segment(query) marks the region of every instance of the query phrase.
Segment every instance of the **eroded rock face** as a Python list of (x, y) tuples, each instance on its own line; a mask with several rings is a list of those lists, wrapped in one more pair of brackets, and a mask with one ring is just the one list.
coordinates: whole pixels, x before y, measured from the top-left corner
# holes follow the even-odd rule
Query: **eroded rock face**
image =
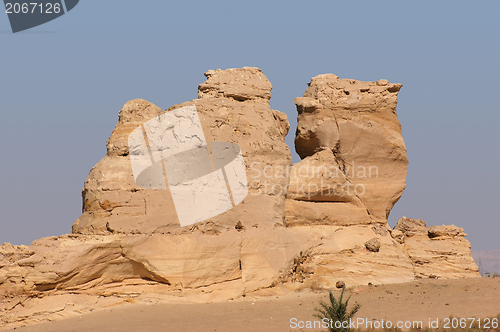
[(283, 225), (285, 216), (285, 189), (288, 183), (288, 176), (265, 171), (266, 167), (285, 170), (291, 165), (291, 154), (284, 140), (289, 130), (289, 123), (286, 115), (269, 107), (272, 86), (260, 69), (246, 67), (241, 69), (213, 70), (204, 73), (208, 80), (199, 86), (199, 99), (170, 107), (165, 113), (187, 106), (195, 106), (200, 119), (206, 142), (226, 142), (235, 143), (240, 147), (246, 167), (249, 193), (242, 203), (221, 215), (206, 220), (191, 227), (180, 227), (170, 190), (141, 189), (134, 181), (128, 148), (128, 137), (133, 130), (147, 121), (164, 113), (161, 109), (144, 100), (133, 100), (127, 103), (120, 112), (118, 123), (107, 144), (108, 151), (106, 156), (92, 169), (87, 179), (82, 193), (83, 199), (83, 213), (73, 226), (73, 233), (84, 234), (163, 234), (184, 234), (197, 231), (209, 234), (215, 234), (232, 229), (239, 221), (244, 228), (257, 227), (272, 228)]
[[(400, 85), (381, 80), (374, 83), (339, 79), (332, 74), (314, 77), (304, 96), (296, 99), (299, 118), (296, 141), (298, 153), (304, 158), (292, 167), (290, 153), (284, 141), (290, 126), (286, 115), (269, 107), (271, 84), (258, 68), (207, 71), (207, 81), (200, 85), (198, 99), (171, 107), (164, 112), (153, 104), (141, 99), (129, 101), (120, 112), (118, 123), (107, 143), (107, 154), (90, 172), (83, 189), (83, 213), (73, 226), (73, 234), (35, 240), (31, 246), (0, 245), (0, 326), (14, 327), (47, 319), (59, 319), (124, 301), (150, 304), (165, 301), (185, 301), (208, 302), (228, 300), (249, 294), (254, 296), (277, 295), (303, 288), (330, 289), (341, 279), (348, 286), (405, 282), (424, 277), (450, 278), (479, 276), (462, 229), (454, 226), (427, 227), (423, 220), (402, 218), (391, 231), (385, 219), (404, 189), (407, 163), (406, 152), (395, 110)], [(236, 143), (242, 151), (248, 183), (248, 195), (241, 203), (227, 212), (187, 227), (180, 227), (170, 190), (144, 189), (136, 184), (131, 164), (128, 137), (133, 130), (156, 117), (188, 106), (196, 108), (206, 141)]]
[[(124, 224), (132, 224), (140, 216), (145, 216), (148, 210), (154, 212), (154, 207), (165, 206), (164, 211), (172, 211), (173, 205), (168, 202), (166, 194), (159, 191), (150, 191), (142, 190), (136, 186), (132, 172), (128, 149), (128, 137), (133, 130), (148, 120), (162, 114), (162, 109), (140, 98), (127, 102), (119, 112), (119, 118), (116, 126), (107, 142), (107, 154), (97, 165), (92, 168), (82, 190), (83, 212), (81, 216), (73, 225), (73, 233), (100, 234), (108, 234), (113, 232), (109, 225), (117, 222)], [(142, 226), (149, 228), (145, 232), (152, 232), (157, 227), (154, 223), (155, 218), (151, 217), (152, 222)], [(139, 229), (129, 229), (130, 233)]]
[[(295, 200), (314, 202), (340, 202), (338, 210), (364, 209), (367, 216), (360, 223), (380, 222), (385, 223), (390, 211), (404, 191), (408, 161), (400, 124), (396, 114), (397, 95), (402, 85), (389, 83), (385, 79), (374, 82), (364, 82), (347, 79), (340, 79), (332, 73), (313, 77), (303, 97), (295, 98), (298, 114), (298, 124), (295, 140), (295, 149), (302, 159), (300, 163), (294, 165), (295, 172), (291, 172), (291, 190), (288, 197)], [(309, 165), (314, 165), (321, 175), (314, 177), (301, 175)], [(300, 187), (303, 183), (308, 190), (301, 196), (295, 192), (294, 187)], [(338, 195), (331, 195), (332, 189), (342, 193)]]
[(322, 150), (292, 166), (290, 173), (290, 182), (288, 187), (286, 205), (286, 215), (287, 227), (310, 225), (353, 225), (370, 224), (377, 221), (369, 213), (360, 198), (356, 193), (356, 189), (348, 179), (347, 175), (341, 169), (333, 152), (329, 150)]
[(401, 217), (403, 218), (399, 219), (397, 224), (394, 228), (394, 230), (397, 230), (403, 233), (408, 236), (410, 236), (414, 234), (423, 232), (425, 230), (426, 226), (426, 225), (425, 221), (418, 219), (414, 219), (405, 217)]
[[(0, 300), (0, 325), (18, 326), (25, 323), (35, 322), (42, 317), (53, 319), (46, 307), (52, 296), (67, 300), (63, 296), (69, 294), (73, 296), (72, 305), (59, 305), (55, 315), (59, 317), (68, 317), (111, 303), (96, 301), (101, 298), (114, 297), (149, 303), (173, 300), (179, 301), (180, 296), (190, 301), (207, 302), (227, 300), (249, 294), (258, 295), (277, 295), (307, 287), (330, 289), (339, 280), (343, 280), (349, 285), (393, 283), (413, 280), (414, 276), (410, 259), (404, 255), (400, 247), (388, 234), (380, 235), (373, 226), (316, 226), (312, 227), (276, 228), (271, 231), (264, 228), (235, 229), (215, 235), (204, 234), (200, 232), (173, 235), (159, 234), (66, 235), (35, 240), (30, 247), (5, 244), (0, 247)], [(375, 247), (367, 248), (366, 243), (373, 243)], [(18, 306), (19, 301), (24, 301), (22, 306)]]
[(404, 244), (404, 250), (408, 256), (412, 261), (416, 278), (454, 278), (475, 277), (479, 276), (478, 269), (471, 255), (471, 250), (470, 243), (465, 237), (464, 229), (453, 225), (447, 225), (427, 227), (423, 220), (402, 217), (392, 232), (392, 236), (399, 242)]

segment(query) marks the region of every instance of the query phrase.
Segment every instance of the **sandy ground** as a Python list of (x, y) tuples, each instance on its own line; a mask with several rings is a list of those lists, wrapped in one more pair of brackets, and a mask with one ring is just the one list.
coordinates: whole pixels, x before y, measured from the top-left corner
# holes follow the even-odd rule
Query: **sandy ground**
[[(70, 319), (17, 328), (18, 332), (45, 331), (57, 332), (128, 331), (236, 331), (240, 332), (253, 331), (313, 331), (322, 330), (295, 327), (293, 318), (304, 323), (314, 320), (314, 308), (318, 308), (319, 300), (327, 300), (327, 292), (303, 291), (282, 296), (252, 299), (248, 297), (225, 303), (197, 304), (164, 304), (152, 305), (126, 304), (94, 312)], [(500, 278), (475, 278), (456, 280), (424, 280), (403, 284), (355, 287), (347, 290), (346, 295), (352, 295), (350, 303), (358, 302), (363, 306), (354, 318), (379, 322), (383, 319), (386, 325), (388, 320), (394, 325), (398, 322), (421, 321), (424, 328), (428, 326), (429, 319), (434, 322), (439, 318), (439, 327), (443, 327), (444, 319), (452, 315), (463, 318), (479, 318), (495, 316), (500, 313)], [(334, 294), (339, 295), (340, 291), (336, 290)]]

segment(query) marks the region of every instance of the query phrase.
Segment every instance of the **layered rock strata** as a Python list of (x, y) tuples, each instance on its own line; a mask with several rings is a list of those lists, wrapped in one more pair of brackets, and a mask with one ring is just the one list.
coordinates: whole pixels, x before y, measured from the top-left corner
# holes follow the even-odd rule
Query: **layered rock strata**
[(427, 227), (425, 222), (421, 220), (404, 217), (400, 219), (392, 232), (392, 236), (400, 243), (404, 246), (404, 250), (412, 262), (414, 273), (416, 278), (453, 278), (478, 277), (478, 268), (471, 255), (471, 247), (469, 242), (465, 237), (464, 229), (453, 225), (444, 225)]

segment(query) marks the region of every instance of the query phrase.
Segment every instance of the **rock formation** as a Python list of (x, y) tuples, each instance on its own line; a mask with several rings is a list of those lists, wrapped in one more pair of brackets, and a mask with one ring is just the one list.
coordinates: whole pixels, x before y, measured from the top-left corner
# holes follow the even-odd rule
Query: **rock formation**
[[(273, 228), (275, 224), (283, 225), (285, 192), (278, 190), (273, 191), (273, 187), (285, 188), (288, 182), (287, 176), (278, 176), (273, 172), (264, 172), (264, 168), (270, 166), (277, 169), (286, 169), (291, 163), (290, 151), (284, 141), (289, 129), (289, 123), (286, 115), (269, 107), (272, 85), (258, 68), (245, 68), (211, 71), (206, 72), (207, 81), (199, 86), (199, 99), (171, 107), (166, 112), (187, 106), (195, 105), (200, 119), (206, 140), (210, 142), (230, 142), (238, 144), (242, 153), (250, 180), (249, 187), (250, 192), (244, 202), (226, 213), (197, 224), (196, 228), (207, 234), (214, 234), (231, 229), (239, 222), (245, 227)], [(190, 232), (192, 229), (180, 227), (170, 193), (166, 190), (141, 189), (134, 182), (128, 148), (128, 137), (137, 126), (154, 117), (163, 113), (158, 107), (144, 100), (131, 100), (120, 110), (118, 123), (107, 143), (107, 154), (91, 171), (87, 179), (82, 193), (83, 199), (83, 213), (73, 226), (73, 233), (82, 234), (178, 234)]]
[[(375, 82), (364, 82), (347, 79), (340, 79), (332, 73), (313, 77), (303, 97), (295, 98), (298, 114), (298, 124), (295, 140), (296, 150), (303, 160), (295, 165), (291, 172), (287, 219), (288, 224), (368, 224), (376, 222), (386, 224), (389, 213), (405, 189), (405, 184), (408, 161), (399, 121), (396, 114), (397, 96), (402, 84), (389, 84), (386, 79)], [(337, 202), (332, 204), (326, 202)]]
[[(304, 96), (295, 100), (299, 115), (295, 149), (303, 159), (294, 166), (284, 139), (290, 129), (286, 115), (269, 107), (271, 84), (258, 68), (246, 68), (208, 71), (206, 83), (200, 83), (198, 99), (170, 107), (164, 112), (155, 105), (140, 99), (130, 101), (120, 110), (118, 123), (107, 143), (107, 154), (90, 172), (82, 191), (83, 213), (73, 226), (73, 234), (36, 240), (30, 247), (5, 244), (0, 247), (0, 318), (3, 325), (16, 326), (49, 318), (69, 316), (122, 301), (152, 303), (164, 301), (220, 301), (247, 295), (257, 296), (279, 294), (304, 288), (333, 288), (340, 279), (349, 286), (364, 284), (398, 283), (426, 277), (449, 278), (480, 276), (470, 256), (470, 246), (462, 229), (452, 226), (427, 227), (423, 221), (403, 218), (392, 231), (387, 224), (388, 214), (403, 192), (408, 162), (396, 112), (397, 94), (402, 85), (385, 81), (367, 82), (340, 79), (332, 74), (313, 77)], [(242, 202), (226, 212), (190, 226), (180, 227), (171, 193), (168, 189), (145, 189), (137, 185), (132, 169), (128, 138), (133, 131), (152, 119), (188, 106), (196, 108), (206, 142), (233, 142), (240, 147), (247, 174), (248, 194)]]
[(404, 244), (404, 250), (412, 262), (416, 278), (461, 278), (473, 276), (477, 276), (478, 268), (471, 255), (470, 245), (469, 241), (464, 238), (467, 234), (464, 233), (464, 229), (451, 225), (447, 225), (427, 227), (425, 221), (403, 217), (399, 220), (391, 235), (400, 243)]

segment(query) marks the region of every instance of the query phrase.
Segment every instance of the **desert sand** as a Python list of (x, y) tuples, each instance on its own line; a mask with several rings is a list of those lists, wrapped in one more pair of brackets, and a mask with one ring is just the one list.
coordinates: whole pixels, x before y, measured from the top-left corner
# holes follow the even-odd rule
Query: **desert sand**
[[(14, 331), (26, 332), (37, 331), (65, 332), (122, 331), (247, 331), (317, 331), (322, 329), (292, 328), (290, 321), (294, 317), (298, 321), (314, 321), (313, 313), (320, 300), (327, 300), (327, 290), (313, 291), (305, 289), (299, 292), (291, 293), (278, 297), (251, 298), (247, 297), (224, 303), (186, 304), (169, 304), (145, 305), (119, 301), (116, 305), (74, 318), (18, 328)], [(359, 302), (362, 307), (355, 317), (374, 321), (389, 320), (395, 324), (399, 321), (422, 321), (425, 329), (429, 321), (438, 319), (441, 328), (445, 318), (452, 316), (462, 318), (482, 318), (500, 315), (500, 278), (469, 278), (452, 280), (428, 279), (401, 284), (363, 286), (351, 287), (346, 290), (346, 295), (352, 295), (350, 303)], [(341, 290), (335, 290), (334, 295), (339, 296)]]

